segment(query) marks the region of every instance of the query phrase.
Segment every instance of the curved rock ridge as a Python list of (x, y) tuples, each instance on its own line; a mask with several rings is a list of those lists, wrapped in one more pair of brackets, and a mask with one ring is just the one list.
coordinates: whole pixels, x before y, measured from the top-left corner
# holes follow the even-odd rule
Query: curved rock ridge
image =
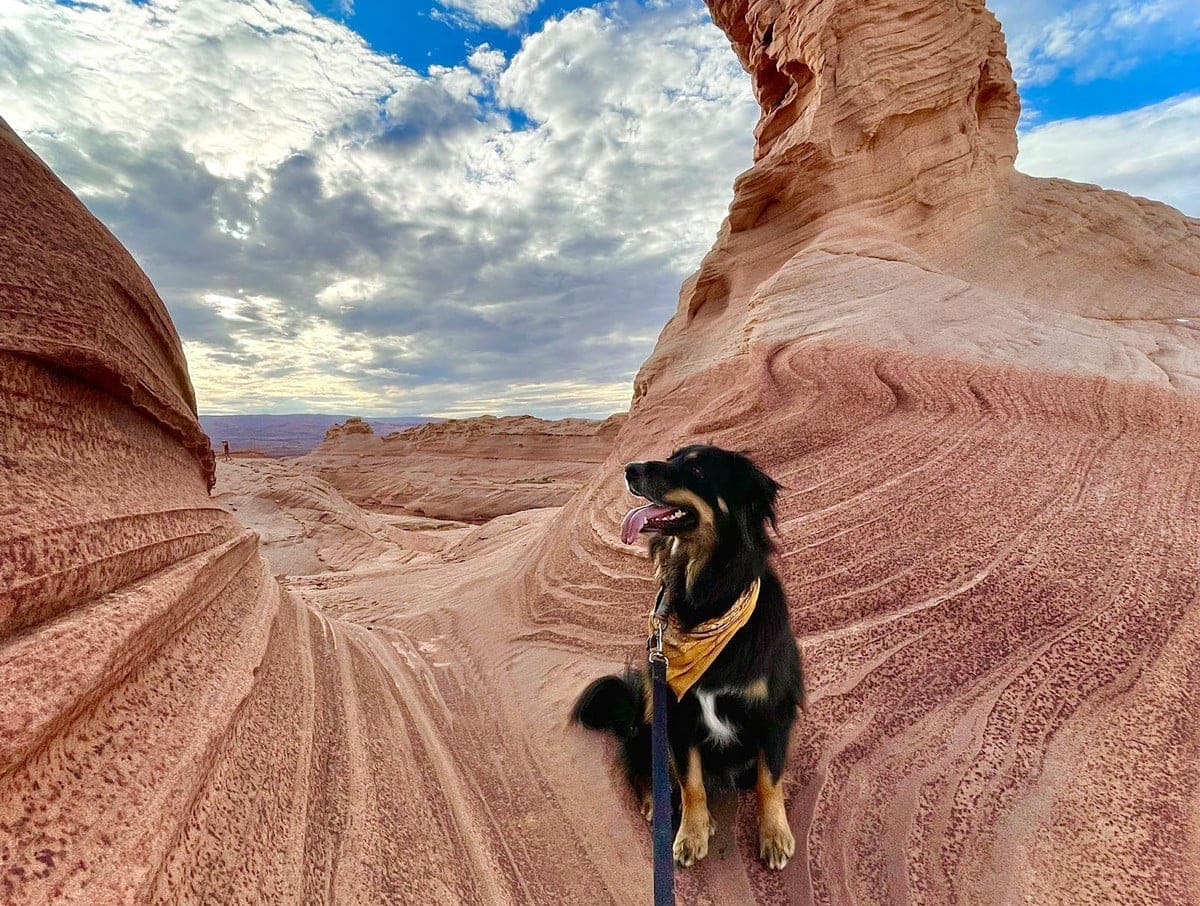
[[(577, 833), (560, 815), (522, 735), (505, 732), (520, 711), (511, 694), (501, 705), (478, 677), (506, 676), (503, 662), (478, 666), (475, 647), (500, 653), (487, 588), (514, 566), (510, 544), (525, 545), (545, 518), (478, 530), (460, 546), (487, 561), (456, 580), (417, 571), (414, 589), (396, 583), (397, 564), (411, 571), (421, 560), (317, 480), (273, 484), (278, 463), (222, 464), (222, 470), (259, 469), (242, 496), (256, 500), (249, 513), (294, 561), (284, 568), (326, 567), (306, 587), (348, 589), (353, 568), (394, 614), (390, 624), (355, 622), (355, 612), (370, 610), (356, 590), (341, 606), (346, 620), (314, 608), (305, 596), (282, 590), (260, 552), (259, 538), (208, 496), (213, 463), (196, 418), (178, 341), (151, 286), (122, 248), (6, 126), (0, 129), (0, 707), (0, 902), (5, 904), (507, 902), (596, 902), (609, 884), (596, 864), (541, 872)], [(429, 592), (472, 603), (471, 642), (452, 647), (456, 662), (425, 663), (426, 651), (462, 621), (430, 614)], [(462, 701), (442, 697), (461, 681)]]
[(0, 350), (53, 364), (55, 369), (104, 390), (173, 435), (198, 460), (203, 478), (212, 486), (214, 456), (195, 418), (195, 402), (180, 342), (159, 295), (127, 252), (96, 219), (79, 217), (80, 204), (65, 186), (52, 176), (0, 119), (0, 194), (4, 195), (5, 241), (0, 250), (0, 273), (4, 274), (0, 300)]
[(300, 462), (321, 476), (355, 504), (376, 511), (475, 523), (528, 509), (559, 506), (567, 502), (609, 454), (625, 415), (619, 413), (599, 422), (581, 419), (545, 420), (529, 416), (483, 417), (428, 423), (378, 437), (359, 419), (331, 428), (323, 442)]
[(1001, 362), (1071, 368), (1198, 387), (1200, 366), (1195, 359), (1196, 299), (1200, 294), (1200, 223), (1160, 203), (1059, 180), (1033, 179), (1014, 170), (1019, 104), (999, 25), (980, 0), (882, 0), (868, 4), (822, 0), (712, 0), (709, 7), (751, 75), (763, 113), (756, 131), (756, 163), (735, 183), (735, 196), (715, 246), (683, 288), (678, 309), (637, 381), (637, 396), (663, 370), (683, 375), (745, 351), (748, 342), (816, 336), (920, 348)]
[[(769, 874), (757, 863), (752, 801), (724, 829), (718, 856), (683, 877), (685, 895), (731, 902), (1198, 902), (1200, 775), (1191, 769), (1200, 743), (1197, 694), (1200, 586), (1194, 552), (1199, 533), (1200, 223), (1162, 204), (1064, 181), (1032, 179), (1015, 171), (1017, 99), (999, 26), (980, 0), (710, 0), (710, 9), (752, 77), (762, 109), (754, 167), (737, 180), (729, 217), (636, 381), (634, 403), (608, 463), (553, 522), (531, 557), (522, 599), (531, 637), (616, 668), (638, 652), (637, 633), (653, 595), (649, 567), (618, 543), (620, 514), (630, 506), (619, 467), (697, 439), (748, 451), (784, 485), (778, 555), (812, 684), (812, 705), (794, 735), (787, 796), (799, 852), (783, 873)], [(634, 808), (616, 788), (617, 808)]]

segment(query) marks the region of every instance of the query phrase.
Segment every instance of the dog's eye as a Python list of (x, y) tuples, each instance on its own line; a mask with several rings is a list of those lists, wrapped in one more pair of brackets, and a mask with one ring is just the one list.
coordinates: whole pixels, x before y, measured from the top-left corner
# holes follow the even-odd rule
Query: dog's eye
[(690, 470), (693, 475), (698, 478), (704, 478), (704, 470), (699, 464), (693, 464), (690, 466)]

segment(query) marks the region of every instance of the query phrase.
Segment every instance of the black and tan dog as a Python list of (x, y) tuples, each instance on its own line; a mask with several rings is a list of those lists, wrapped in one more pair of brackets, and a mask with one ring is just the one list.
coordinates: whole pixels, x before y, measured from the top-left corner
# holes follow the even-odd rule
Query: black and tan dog
[[(664, 462), (632, 462), (625, 468), (629, 490), (650, 502), (628, 513), (622, 525), (622, 540), (628, 543), (649, 534), (651, 553), (670, 613), (667, 631), (668, 680), (676, 697), (667, 710), (671, 756), (681, 807), (673, 857), (684, 867), (705, 856), (713, 829), (707, 806), (707, 792), (728, 788), (757, 789), (761, 857), (770, 868), (782, 869), (794, 852), (794, 839), (787, 820), (781, 783), (791, 728), (804, 695), (798, 646), (790, 629), (784, 592), (768, 560), (773, 549), (766, 526), (774, 526), (777, 484), (744, 455), (699, 445), (682, 448)], [(624, 675), (604, 677), (587, 686), (575, 706), (572, 719), (588, 727), (611, 732), (621, 741), (623, 765), (649, 819), (650, 815), (650, 743), (648, 683), (644, 672), (628, 670)]]

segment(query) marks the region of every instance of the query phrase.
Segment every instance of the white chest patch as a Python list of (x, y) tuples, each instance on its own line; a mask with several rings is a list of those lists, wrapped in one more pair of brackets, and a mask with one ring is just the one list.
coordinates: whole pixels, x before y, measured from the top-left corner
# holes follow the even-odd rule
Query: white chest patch
[(716, 711), (715, 702), (716, 693), (697, 691), (696, 695), (701, 707), (703, 720), (708, 730), (710, 738), (715, 744), (722, 746), (729, 745), (736, 741), (737, 737), (734, 725), (719, 716)]

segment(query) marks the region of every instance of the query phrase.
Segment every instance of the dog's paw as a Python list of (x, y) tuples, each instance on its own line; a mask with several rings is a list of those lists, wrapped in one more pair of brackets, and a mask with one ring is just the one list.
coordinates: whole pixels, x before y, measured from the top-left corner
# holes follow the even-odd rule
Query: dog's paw
[(682, 867), (688, 867), (708, 855), (709, 839), (715, 834), (716, 826), (711, 816), (707, 816), (703, 821), (686, 822), (682, 824), (674, 841), (673, 852), (675, 862)]
[(786, 823), (763, 826), (760, 830), (760, 857), (767, 866), (774, 870), (783, 869), (795, 851), (795, 842), (792, 832)]
[(708, 851), (708, 838), (706, 834), (684, 834), (682, 829), (674, 841), (673, 854), (675, 863), (683, 867), (688, 867), (706, 856)]
[(651, 795), (646, 795), (641, 798), (640, 812), (647, 822), (652, 822), (654, 811), (653, 799)]

